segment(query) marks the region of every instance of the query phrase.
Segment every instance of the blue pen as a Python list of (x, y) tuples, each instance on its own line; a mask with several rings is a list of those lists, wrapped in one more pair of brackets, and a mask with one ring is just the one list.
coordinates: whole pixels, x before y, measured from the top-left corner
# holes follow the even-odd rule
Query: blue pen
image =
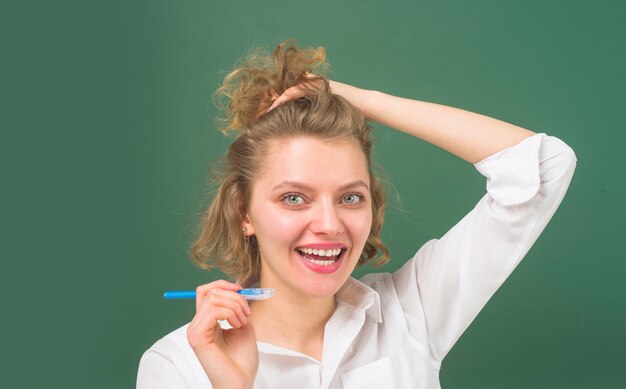
[[(241, 295), (248, 300), (264, 300), (269, 298), (273, 296), (276, 291), (272, 288), (247, 288), (238, 290), (237, 293)], [(163, 295), (165, 299), (196, 299), (196, 291), (166, 291)]]

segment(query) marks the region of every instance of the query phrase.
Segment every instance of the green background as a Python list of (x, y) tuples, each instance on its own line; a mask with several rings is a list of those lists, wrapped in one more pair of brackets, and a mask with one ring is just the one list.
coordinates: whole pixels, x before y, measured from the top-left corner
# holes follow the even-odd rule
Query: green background
[[(2, 42), (2, 137), (0, 143), (2, 246), (2, 386), (14, 388), (133, 388), (140, 355), (159, 338), (192, 319), (194, 301), (163, 301), (163, 290), (192, 288), (221, 276), (194, 269), (186, 253), (197, 224), (196, 214), (207, 201), (208, 166), (226, 150), (227, 142), (214, 128), (215, 109), (209, 99), (220, 78), (251, 46), (272, 46), (292, 36), (305, 45), (326, 46), (334, 79), (365, 88), (472, 110), (561, 138), (575, 150), (579, 161), (571, 187), (555, 216), (523, 262), (490, 301), (443, 362), (440, 380), (445, 388), (626, 388), (626, 262), (625, 247), (626, 191), (624, 119), (626, 6), (620, 1), (247, 1), (179, 1), (63, 1), (2, 5), (0, 29)], [(390, 209), (383, 234), (395, 260), (380, 270), (395, 270), (429, 239), (441, 236), (474, 206), (485, 191), (485, 179), (469, 164), (429, 144), (377, 125), (375, 155), (395, 184), (407, 214)], [(358, 276), (373, 269), (358, 269)]]

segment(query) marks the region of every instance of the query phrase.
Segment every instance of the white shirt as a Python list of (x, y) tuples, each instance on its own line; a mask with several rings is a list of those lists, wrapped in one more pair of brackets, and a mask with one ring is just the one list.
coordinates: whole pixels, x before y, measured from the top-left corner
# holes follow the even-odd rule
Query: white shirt
[[(306, 355), (259, 341), (259, 367), (254, 388), (362, 388), (440, 388), (439, 371), (442, 360), (491, 297), (513, 271), (542, 232), (564, 197), (573, 175), (577, 159), (572, 149), (557, 138), (541, 133), (532, 136), (475, 164), (476, 169), (487, 178), (487, 193), (469, 213), (441, 238), (427, 241), (405, 265), (393, 273), (375, 273), (364, 276), (360, 281), (350, 277), (336, 295), (336, 310), (325, 326), (322, 363)], [(211, 384), (188, 342), (185, 325), (156, 342), (141, 358), (137, 380), (137, 389), (194, 388), (212, 388)]]

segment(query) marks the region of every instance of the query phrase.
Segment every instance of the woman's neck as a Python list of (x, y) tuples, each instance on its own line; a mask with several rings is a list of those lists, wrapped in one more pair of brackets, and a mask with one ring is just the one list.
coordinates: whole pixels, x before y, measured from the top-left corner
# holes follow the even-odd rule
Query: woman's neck
[(317, 360), (321, 360), (324, 330), (325, 326), (335, 309), (335, 303), (334, 296), (323, 298), (312, 298), (308, 296), (296, 296), (285, 293), (278, 293), (273, 297), (267, 300), (250, 302), (252, 313), (250, 318), (255, 330), (257, 341), (275, 345), (311, 356)]

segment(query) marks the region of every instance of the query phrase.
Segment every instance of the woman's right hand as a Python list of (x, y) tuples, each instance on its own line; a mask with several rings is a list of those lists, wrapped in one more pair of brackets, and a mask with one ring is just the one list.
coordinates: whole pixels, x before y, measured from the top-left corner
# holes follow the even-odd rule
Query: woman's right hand
[[(211, 382), (214, 388), (252, 388), (258, 367), (258, 351), (252, 323), (248, 323), (248, 317), (251, 313), (248, 303), (242, 296), (236, 293), (242, 286), (222, 280), (218, 280), (198, 287), (196, 291), (196, 314), (187, 329), (187, 336), (190, 344)], [(217, 320), (226, 320), (234, 328), (227, 330), (222, 330)]]

